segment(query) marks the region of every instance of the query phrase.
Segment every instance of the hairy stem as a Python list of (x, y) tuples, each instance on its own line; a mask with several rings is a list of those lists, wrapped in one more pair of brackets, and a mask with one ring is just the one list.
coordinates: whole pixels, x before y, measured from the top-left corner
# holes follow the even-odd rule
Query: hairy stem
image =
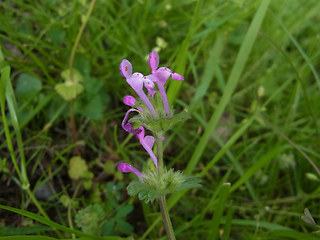
[[(163, 196), (158, 199), (159, 201), (160, 208), (162, 217), (168, 238), (170, 240), (174, 240), (176, 239), (174, 233), (171, 221), (169, 214), (165, 196)], [(163, 173), (164, 164), (163, 161), (163, 148), (162, 137), (162, 133), (158, 133), (156, 134), (157, 140), (157, 149), (158, 165), (158, 169), (159, 179)]]
[(163, 173), (164, 164), (163, 161), (163, 146), (162, 137), (162, 133), (157, 133), (156, 135), (157, 151), (158, 166), (158, 170), (159, 178)]
[(166, 231), (167, 235), (169, 240), (174, 240), (176, 239), (174, 233), (171, 221), (169, 214), (165, 196), (159, 198), (159, 203), (162, 216), (162, 217)]

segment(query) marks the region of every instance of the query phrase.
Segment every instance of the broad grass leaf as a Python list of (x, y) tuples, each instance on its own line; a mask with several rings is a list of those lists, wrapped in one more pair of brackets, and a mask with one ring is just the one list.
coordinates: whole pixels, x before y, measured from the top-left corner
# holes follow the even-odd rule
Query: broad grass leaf
[(16, 91), (17, 96), (22, 97), (29, 97), (34, 95), (42, 89), (42, 83), (40, 79), (31, 75), (26, 73), (22, 73), (18, 78), (15, 91)]

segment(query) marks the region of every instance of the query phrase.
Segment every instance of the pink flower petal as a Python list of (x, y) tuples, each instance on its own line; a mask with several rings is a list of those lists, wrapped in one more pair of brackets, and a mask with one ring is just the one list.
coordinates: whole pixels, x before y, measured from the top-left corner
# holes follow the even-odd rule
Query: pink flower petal
[(128, 78), (132, 75), (132, 66), (130, 62), (126, 59), (123, 59), (120, 65), (120, 72), (123, 77)]
[(152, 90), (154, 89), (147, 88), (149, 95), (150, 96), (153, 98), (154, 94), (158, 91), (156, 90)]
[(140, 142), (143, 141), (144, 136), (145, 134), (145, 130), (143, 126), (141, 126), (136, 130), (139, 130), (139, 133), (137, 134), (136, 135)]
[(128, 172), (132, 172), (139, 178), (140, 178), (142, 174), (135, 168), (131, 165), (126, 163), (122, 163), (118, 166), (118, 170), (121, 172), (128, 173)]
[(145, 144), (151, 149), (152, 149), (155, 141), (155, 138), (152, 136), (149, 135), (145, 137), (144, 140)]
[[(161, 67), (152, 74), (150, 74), (155, 76), (152, 78), (150, 79), (152, 79), (156, 82), (158, 86), (160, 85), (164, 86), (167, 81), (169, 78), (172, 72), (169, 68)], [(150, 78), (150, 75), (146, 76), (149, 78)]]
[(136, 101), (136, 100), (133, 96), (129, 95), (125, 95), (127, 96), (124, 96), (123, 101), (123, 103), (127, 105), (128, 106), (129, 106), (133, 107)]
[(152, 51), (149, 55), (149, 59), (148, 62), (150, 67), (153, 73), (158, 67), (159, 63), (159, 56), (157, 52), (156, 51)]
[(175, 73), (173, 72), (171, 76), (172, 79), (180, 81), (184, 80), (184, 77), (181, 75), (177, 73)]
[(147, 89), (148, 88), (153, 89), (155, 85), (153, 81), (146, 77), (143, 77), (144, 85)]
[(135, 73), (128, 78), (126, 78), (127, 81), (130, 86), (137, 92), (141, 91), (143, 88), (144, 81), (143, 79), (143, 75), (140, 73)]
[(137, 110), (135, 109), (129, 109), (126, 113), (124, 118), (122, 122), (122, 128), (126, 131), (136, 135), (140, 133), (142, 131), (138, 128), (139, 129), (134, 129), (132, 128), (132, 124), (128, 122), (128, 120), (130, 112), (136, 111), (137, 113)]

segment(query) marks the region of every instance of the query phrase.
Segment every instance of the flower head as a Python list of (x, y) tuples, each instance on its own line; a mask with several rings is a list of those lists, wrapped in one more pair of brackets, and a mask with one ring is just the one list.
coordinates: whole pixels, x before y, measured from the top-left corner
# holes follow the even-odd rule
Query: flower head
[(125, 77), (127, 82), (134, 90), (146, 106), (148, 109), (151, 115), (155, 116), (156, 114), (155, 110), (150, 101), (143, 90), (143, 86), (147, 88), (148, 92), (152, 92), (152, 90), (154, 87), (154, 83), (148, 78), (143, 76), (143, 74), (137, 72), (132, 74), (132, 66), (130, 62), (125, 59), (121, 61), (120, 68), (120, 72), (123, 77)]
[[(168, 68), (162, 67), (158, 69), (159, 59), (157, 52), (152, 51), (149, 56), (149, 65), (152, 72), (149, 76), (144, 76), (140, 73), (132, 73), (132, 65), (128, 60), (124, 59), (120, 65), (120, 72), (122, 76), (126, 78), (127, 83), (132, 87), (149, 111), (146, 111), (146, 109), (142, 108), (140, 104), (136, 104), (137, 100), (133, 96), (127, 95), (123, 98), (123, 103), (131, 107), (126, 113), (122, 122), (122, 126), (124, 130), (133, 134), (136, 135), (140, 143), (152, 159), (156, 167), (158, 167), (158, 160), (153, 151), (153, 147), (156, 140), (152, 135), (145, 135), (145, 127), (154, 132), (164, 132), (171, 126), (177, 122), (185, 118), (185, 117), (169, 115), (170, 111), (166, 93), (164, 86), (170, 76), (176, 80), (183, 80), (182, 76), (173, 72)], [(162, 114), (163, 110), (162, 106), (158, 102), (160, 96), (157, 96), (153, 99), (147, 97), (144, 91), (144, 86), (148, 91), (149, 94), (152, 98), (156, 91), (154, 89), (155, 83), (157, 84), (164, 106), (165, 114)], [(130, 165), (124, 163), (119, 165), (119, 170), (122, 172), (134, 172), (138, 177), (142, 174), (137, 174), (137, 170)], [(139, 113), (137, 115), (129, 120), (129, 115), (133, 112)], [(132, 123), (139, 123), (140, 127), (133, 129)], [(156, 112), (154, 107), (155, 106), (157, 111)], [(156, 105), (153, 106), (152, 103)]]
[(159, 56), (156, 51), (152, 51), (149, 56), (149, 60), (148, 62), (151, 69), (152, 74), (148, 75), (147, 77), (153, 81), (156, 82), (163, 101), (165, 112), (168, 116), (170, 113), (170, 109), (167, 97), (164, 86), (168, 79), (169, 79), (170, 75), (172, 79), (177, 80), (179, 81), (184, 80), (183, 76), (170, 70), (169, 68), (163, 67), (157, 69), (159, 64)]

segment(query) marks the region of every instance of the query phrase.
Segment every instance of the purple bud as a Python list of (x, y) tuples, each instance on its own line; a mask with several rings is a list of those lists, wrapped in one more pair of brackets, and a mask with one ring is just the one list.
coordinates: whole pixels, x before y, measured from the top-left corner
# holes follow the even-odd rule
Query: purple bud
[(133, 96), (129, 95), (125, 95), (127, 96), (124, 96), (123, 101), (123, 103), (127, 105), (128, 106), (129, 106), (133, 107), (136, 101), (136, 100)]
[(118, 166), (118, 170), (121, 172), (127, 173), (129, 172), (133, 172), (139, 179), (142, 175), (141, 172), (140, 172), (135, 168), (131, 165), (126, 163), (122, 163)]

